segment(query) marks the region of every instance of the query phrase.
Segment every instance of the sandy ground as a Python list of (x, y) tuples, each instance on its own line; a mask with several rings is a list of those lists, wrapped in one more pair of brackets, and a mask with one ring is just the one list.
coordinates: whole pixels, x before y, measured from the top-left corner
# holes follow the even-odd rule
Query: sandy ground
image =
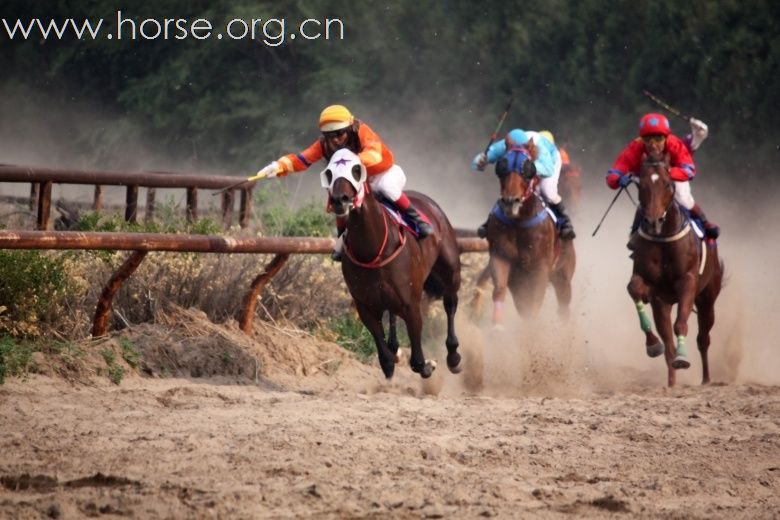
[(311, 382), (312, 388), (282, 391), (251, 385), (222, 384), (214, 380), (128, 378), (119, 388), (108, 383), (72, 386), (60, 380), (36, 377), (26, 383), (12, 382), (0, 388), (0, 418), (3, 432), (0, 442), (0, 518), (23, 518), (116, 515), (144, 518), (417, 517), (605, 517), (617, 514), (669, 518), (778, 518), (780, 509), (780, 388), (755, 385), (638, 389), (565, 398), (417, 395), (405, 384), (338, 390)]
[[(713, 385), (700, 387), (701, 365), (694, 347), (695, 318), (689, 334), (692, 368), (678, 375), (679, 387), (665, 389), (666, 371), (662, 359), (647, 359), (633, 306), (624, 290), (632, 269), (624, 246), (633, 208), (625, 198), (619, 201), (595, 238), (589, 236), (613, 195), (605, 189), (593, 193), (592, 203), (576, 216), (578, 260), (570, 322), (559, 322), (550, 292), (540, 317), (530, 322), (511, 321), (505, 332), (493, 332), (484, 317), (468, 318), (469, 287), (463, 287), (458, 332), (466, 353), (464, 374), (452, 377), (441, 362), (432, 381), (425, 385), (404, 366), (390, 385), (383, 381), (378, 367), (359, 364), (337, 348), (287, 331), (268, 331), (250, 342), (235, 331), (184, 316), (151, 328), (138, 327), (134, 342), (147, 338), (145, 352), (156, 377), (127, 376), (118, 387), (104, 377), (80, 377), (71, 384), (47, 369), (23, 382), (13, 378), (0, 387), (0, 518), (77, 517), (109, 515), (145, 518), (220, 518), (379, 517), (422, 518), (527, 517), (780, 518), (780, 351), (777, 347), (774, 310), (780, 307), (780, 286), (775, 271), (780, 259), (780, 246), (768, 240), (777, 217), (772, 205), (759, 205), (747, 216), (740, 203), (719, 200), (715, 191), (697, 188), (697, 196), (724, 228), (719, 248), (726, 263), (726, 285), (719, 301), (711, 351)], [(177, 323), (188, 320), (194, 337), (176, 331)], [(162, 362), (180, 370), (160, 379)], [(469, 222), (479, 221), (486, 211), (475, 208)], [(441, 344), (427, 347), (441, 361)]]

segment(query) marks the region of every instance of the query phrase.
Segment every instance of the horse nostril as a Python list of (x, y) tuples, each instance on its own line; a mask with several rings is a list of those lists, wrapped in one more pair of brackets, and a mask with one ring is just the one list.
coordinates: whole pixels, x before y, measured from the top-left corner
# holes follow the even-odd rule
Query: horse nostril
[(340, 202), (343, 204), (344, 204), (348, 203), (349, 199), (349, 196), (346, 194), (342, 194), (340, 198)]

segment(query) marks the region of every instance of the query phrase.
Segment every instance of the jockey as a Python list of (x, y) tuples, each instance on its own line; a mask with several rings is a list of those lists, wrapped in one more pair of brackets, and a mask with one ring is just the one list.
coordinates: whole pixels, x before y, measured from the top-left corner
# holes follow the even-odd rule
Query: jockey
[(692, 155), (697, 150), (708, 135), (708, 126), (703, 122), (692, 117), (688, 120), (692, 131), (683, 139), (683, 142), (691, 154)]
[[(576, 236), (570, 219), (561, 200), (557, 186), (562, 164), (560, 154), (554, 144), (539, 132), (514, 129), (509, 132), (504, 139), (493, 143), (489, 148), (486, 156), (484, 152), (479, 153), (472, 161), (472, 169), (482, 172), (488, 163), (495, 163), (512, 150), (523, 149), (533, 158), (537, 173), (541, 180), (539, 190), (543, 199), (553, 211), (560, 224), (560, 234), (562, 239), (570, 240)], [(483, 238), (487, 235), (486, 222), (478, 228), (477, 234)]]
[[(282, 177), (291, 173), (305, 170), (320, 159), (328, 161), (337, 150), (347, 148), (356, 154), (366, 167), (370, 188), (393, 202), (398, 209), (406, 214), (417, 225), (420, 237), (425, 237), (434, 232), (428, 221), (424, 220), (403, 191), (407, 179), (402, 168), (395, 163), (393, 154), (376, 133), (366, 124), (354, 117), (347, 108), (341, 105), (330, 105), (321, 112), (319, 120), (319, 128), (322, 134), (313, 144), (299, 153), (285, 155), (261, 169), (257, 174), (265, 174), (266, 178)], [(346, 228), (346, 219), (336, 218), (338, 238), (332, 255), (335, 260), (340, 260), (343, 247), (343, 234)]]
[(561, 171), (564, 172), (571, 164), (570, 158), (567, 151), (563, 145), (559, 146), (556, 144), (555, 139), (553, 135), (549, 130), (543, 130), (538, 133), (544, 137), (556, 146), (561, 158), (561, 164), (562, 166)]
[[(638, 175), (643, 159), (648, 155), (657, 155), (662, 153), (668, 157), (671, 177), (675, 184), (674, 197), (678, 204), (689, 211), (691, 215), (702, 222), (706, 236), (714, 239), (718, 237), (720, 232), (719, 227), (708, 220), (701, 208), (694, 200), (692, 196), (689, 182), (696, 174), (694, 162), (684, 142), (671, 133), (668, 119), (661, 114), (649, 113), (641, 118), (639, 128), (640, 137), (633, 140), (620, 154), (606, 176), (606, 182), (612, 190), (630, 185), (633, 176)], [(638, 212), (631, 230), (632, 237), (639, 225)], [(695, 146), (701, 144), (700, 139)]]

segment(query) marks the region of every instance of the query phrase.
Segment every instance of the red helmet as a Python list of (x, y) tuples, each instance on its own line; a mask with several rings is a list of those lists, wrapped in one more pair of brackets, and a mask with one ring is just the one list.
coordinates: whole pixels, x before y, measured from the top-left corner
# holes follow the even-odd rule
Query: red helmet
[(664, 115), (655, 113), (649, 113), (641, 118), (639, 126), (639, 135), (642, 136), (657, 134), (667, 136), (671, 133), (668, 119)]

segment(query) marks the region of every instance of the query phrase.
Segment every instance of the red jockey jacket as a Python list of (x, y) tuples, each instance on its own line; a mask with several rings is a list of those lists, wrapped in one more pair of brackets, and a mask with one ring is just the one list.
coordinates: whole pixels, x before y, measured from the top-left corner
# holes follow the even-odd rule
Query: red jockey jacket
[[(638, 175), (643, 161), (646, 157), (645, 147), (641, 138), (637, 138), (630, 143), (620, 154), (607, 174), (606, 181), (609, 187), (613, 190), (619, 188), (619, 178), (625, 174)], [(671, 134), (667, 136), (664, 151), (669, 160), (670, 170), (670, 176), (674, 181), (686, 182), (694, 178), (696, 172), (695, 165), (690, 153), (682, 140)]]

